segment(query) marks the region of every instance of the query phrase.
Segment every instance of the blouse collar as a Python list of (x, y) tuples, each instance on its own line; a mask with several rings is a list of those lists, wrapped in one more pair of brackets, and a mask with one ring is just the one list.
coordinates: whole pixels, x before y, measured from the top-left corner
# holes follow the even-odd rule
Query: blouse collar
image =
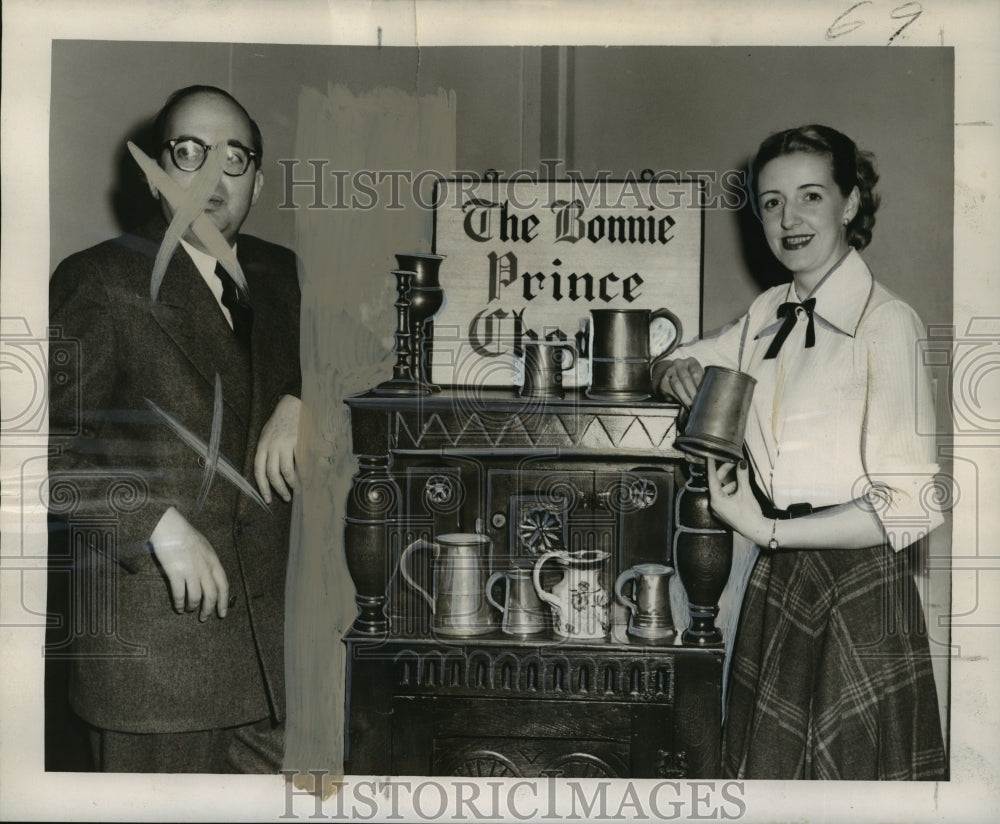
[(809, 296), (817, 299), (814, 314), (846, 334), (854, 336), (873, 289), (873, 277), (867, 265), (853, 246), (844, 257), (835, 265), (812, 291)]

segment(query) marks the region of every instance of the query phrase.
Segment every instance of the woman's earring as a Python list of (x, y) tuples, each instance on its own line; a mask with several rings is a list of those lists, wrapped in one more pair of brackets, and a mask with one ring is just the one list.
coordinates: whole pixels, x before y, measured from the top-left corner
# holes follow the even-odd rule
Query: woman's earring
[(843, 220), (843, 225), (846, 227), (849, 223), (850, 222), (849, 218), (845, 217)]

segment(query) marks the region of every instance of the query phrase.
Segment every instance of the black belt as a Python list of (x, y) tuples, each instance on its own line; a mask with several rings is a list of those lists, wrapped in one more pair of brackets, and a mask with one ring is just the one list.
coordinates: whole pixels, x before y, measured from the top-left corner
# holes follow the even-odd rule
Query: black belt
[(773, 506), (769, 501), (761, 502), (763, 515), (768, 519), (789, 520), (805, 516), (831, 508), (835, 505), (827, 505), (815, 507), (808, 503), (795, 503), (784, 509), (780, 509)]
[(835, 505), (827, 505), (816, 507), (807, 502), (795, 503), (784, 509), (776, 508), (756, 480), (753, 465), (744, 446), (744, 453), (749, 469), (749, 477), (751, 489), (761, 508), (764, 517), (768, 519), (789, 520), (805, 516), (828, 509)]

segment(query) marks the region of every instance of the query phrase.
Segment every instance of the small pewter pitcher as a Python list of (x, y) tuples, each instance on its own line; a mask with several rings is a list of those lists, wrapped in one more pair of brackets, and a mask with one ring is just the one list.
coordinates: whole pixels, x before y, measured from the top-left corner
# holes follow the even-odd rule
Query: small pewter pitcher
[[(672, 639), (675, 634), (670, 608), (669, 579), (674, 571), (672, 567), (656, 563), (644, 563), (623, 571), (616, 581), (614, 589), (617, 600), (630, 611), (627, 633), (643, 639), (662, 640)], [(626, 593), (627, 586), (631, 590), (632, 598)]]
[[(537, 633), (543, 631), (547, 624), (542, 602), (534, 589), (531, 569), (515, 568), (510, 570), (496, 572), (487, 580), (486, 595), (488, 602), (502, 613), (501, 629), (505, 634), (523, 636)], [(493, 587), (503, 579), (505, 585), (505, 596), (502, 603), (495, 600), (492, 595)]]
[(563, 399), (565, 395), (562, 385), (562, 373), (575, 365), (577, 357), (571, 343), (559, 341), (528, 341), (524, 343), (523, 367), (524, 379), (523, 384), (518, 390), (518, 396), (526, 397)]
[[(399, 568), (404, 580), (429, 603), (432, 614), (432, 630), (437, 634), (452, 636), (472, 636), (490, 633), (496, 629), (495, 619), (486, 598), (486, 562), (491, 544), (489, 536), (476, 533), (453, 533), (437, 536), (432, 543), (421, 538), (407, 546), (400, 557)], [(408, 562), (412, 553), (423, 548), (432, 548), (432, 595), (417, 583), (410, 574)]]

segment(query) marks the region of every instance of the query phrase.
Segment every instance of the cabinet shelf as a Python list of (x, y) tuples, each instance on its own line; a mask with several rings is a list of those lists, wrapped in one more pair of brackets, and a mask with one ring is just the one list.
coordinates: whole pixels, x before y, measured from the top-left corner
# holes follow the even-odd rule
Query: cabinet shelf
[[(620, 572), (639, 563), (671, 563), (678, 495), (684, 486), (685, 459), (673, 447), (679, 408), (654, 401), (615, 404), (570, 391), (565, 399), (521, 399), (508, 390), (446, 388), (439, 393), (414, 398), (358, 394), (347, 399), (359, 469), (348, 504), (345, 547), (361, 613), (348, 635), (347, 766), (355, 774), (671, 777), (717, 777), (720, 769), (723, 652), (720, 646), (684, 645), (679, 637), (656, 643), (628, 636), (623, 607), (614, 607), (611, 632), (599, 640), (569, 640), (547, 632), (518, 637), (497, 630), (470, 637), (433, 634), (431, 608), (398, 573), (400, 555), (415, 541), (455, 532), (477, 532), (489, 537), (484, 573), (533, 566), (546, 549), (597, 550), (607, 554), (602, 586), (613, 600), (613, 582)], [(410, 562), (413, 580), (430, 593), (435, 589), (431, 551)], [(543, 568), (543, 587), (560, 576)]]

